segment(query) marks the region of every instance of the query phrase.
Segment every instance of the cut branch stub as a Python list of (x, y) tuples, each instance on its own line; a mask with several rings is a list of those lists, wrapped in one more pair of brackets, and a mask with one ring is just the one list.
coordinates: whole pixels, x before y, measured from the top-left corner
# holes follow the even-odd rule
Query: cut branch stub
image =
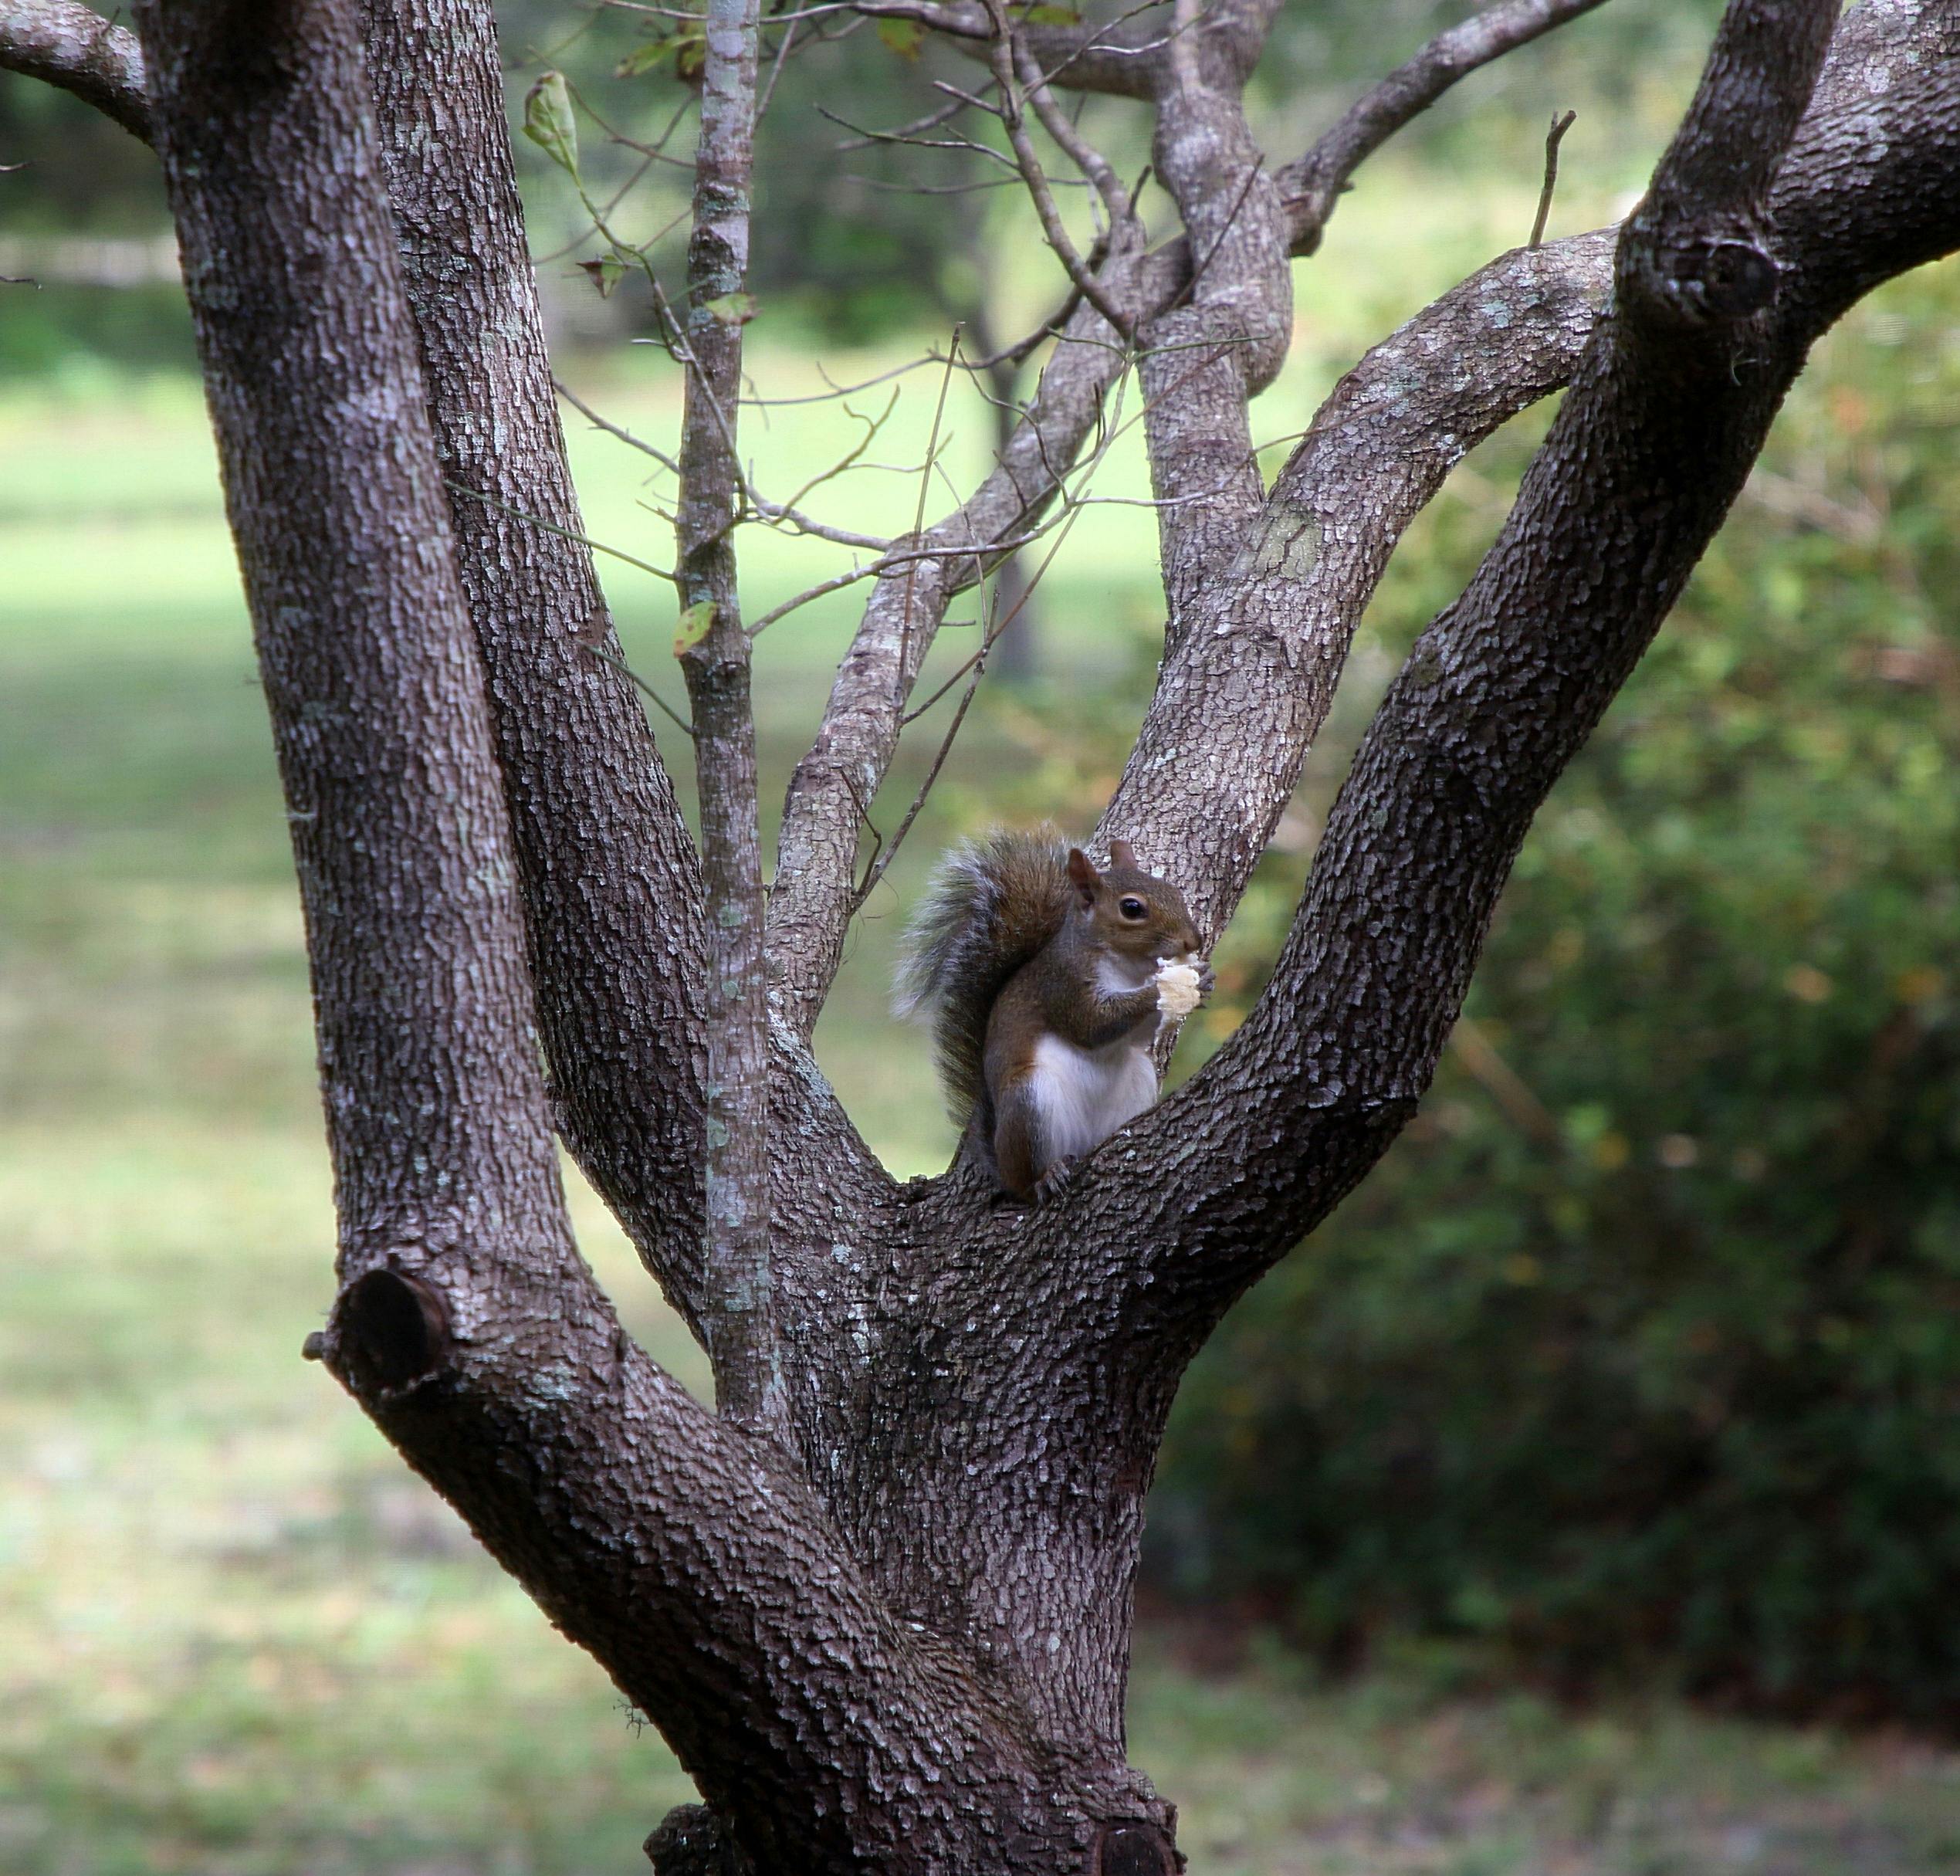
[(675, 1807), (645, 1840), (642, 1848), (658, 1876), (753, 1876), (753, 1867), (722, 1831), (712, 1810), (704, 1805), (690, 1804)]
[(1092, 1867), (1092, 1876), (1176, 1876), (1178, 1865), (1170, 1843), (1165, 1834), (1152, 1825), (1129, 1822), (1105, 1826), (1098, 1832)]
[(421, 1278), (384, 1266), (365, 1272), (344, 1290), (333, 1312), (327, 1342), (338, 1367), (356, 1393), (366, 1396), (402, 1388), (428, 1377), (445, 1362), (451, 1344), (447, 1308), (439, 1292)]

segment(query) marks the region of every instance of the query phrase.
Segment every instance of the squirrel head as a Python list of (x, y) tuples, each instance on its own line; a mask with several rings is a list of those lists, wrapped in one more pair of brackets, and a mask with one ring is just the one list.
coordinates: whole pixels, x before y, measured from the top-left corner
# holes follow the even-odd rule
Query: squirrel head
[(1078, 907), (1097, 943), (1121, 956), (1140, 960), (1158, 960), (1197, 953), (1202, 941), (1177, 888), (1169, 881), (1142, 870), (1129, 841), (1113, 838), (1110, 843), (1111, 865), (1100, 873), (1080, 849), (1071, 848), (1066, 866)]

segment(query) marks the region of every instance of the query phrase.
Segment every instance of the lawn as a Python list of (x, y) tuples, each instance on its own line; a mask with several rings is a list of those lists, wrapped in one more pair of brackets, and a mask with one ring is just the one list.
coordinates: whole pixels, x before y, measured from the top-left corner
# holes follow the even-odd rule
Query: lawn
[[(264, 718), (197, 392), (182, 382), (97, 380), (7, 397), (0, 422), (0, 1869), (22, 1876), (618, 1871), (641, 1868), (638, 1842), (687, 1782), (591, 1663), (560, 1641), (299, 1346), (330, 1299), (331, 1213), (314, 1095), (304, 959)], [(1334, 1686), (1256, 1644), (1222, 1666), (1167, 1630), (1145, 1636), (1133, 1695), (1135, 1756), (1180, 1803), (1194, 1868), (1215, 1876), (1757, 1871), (1787, 1876), (1923, 1876), (1960, 1867), (1960, 1756), (1925, 1742), (1726, 1722), (1664, 1700), (1572, 1712), (1531, 1694), (1466, 1693), (1420, 1658)], [(922, 1043), (882, 1014), (894, 916), (944, 832), (1002, 765), (1086, 792), (1107, 784), (1010, 698), (979, 712), (908, 858), (862, 929), (820, 1044), (826, 1069), (895, 1170), (929, 1170), (946, 1151)], [(1089, 510), (1044, 594), (1049, 689), (1116, 712), (1138, 707), (1156, 620), (1147, 510)], [(760, 695), (774, 790), (834, 665), (851, 613), (843, 598), (796, 614), (764, 637)], [(596, 1203), (573, 1180), (581, 1241), (636, 1335), (695, 1387), (704, 1367)], [(643, 462), (572, 422), (593, 532), (657, 558), (662, 530), (637, 504)], [(669, 692), (662, 590), (617, 563), (608, 568), (629, 655)], [(1329, 325), (1262, 411), (1268, 431), (1295, 429), (1351, 348), (1346, 326)], [(757, 472), (786, 487), (826, 445), (812, 408), (774, 411)], [(836, 564), (765, 540), (750, 559), (752, 613)], [(917, 477), (872, 476), (845, 509), (861, 525), (906, 525)], [(672, 391), (595, 374), (611, 414), (658, 432)], [(919, 462), (932, 399), (915, 392), (878, 445), (892, 464)], [(977, 456), (982, 413), (956, 400), (946, 434), (955, 470)], [(889, 828), (938, 740), (926, 730), (877, 810)], [(1113, 450), (1104, 491), (1139, 489), (1133, 433)], [(777, 394), (820, 383), (807, 357), (770, 359)], [(1378, 327), (1393, 310), (1393, 282), (1346, 318)], [(838, 359), (840, 379), (882, 361)]]

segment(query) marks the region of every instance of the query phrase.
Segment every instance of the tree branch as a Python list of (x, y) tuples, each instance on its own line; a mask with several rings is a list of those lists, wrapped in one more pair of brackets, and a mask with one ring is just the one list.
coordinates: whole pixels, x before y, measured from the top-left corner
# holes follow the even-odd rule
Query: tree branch
[[(1830, 1), (1733, 0), (1694, 109), (1616, 247), (1617, 312), (1600, 324), (1505, 530), (1462, 596), (1425, 632), (1378, 713), (1329, 821), (1293, 930), (1267, 993), (1247, 1024), (1200, 1076), (1137, 1128), (1136, 1162), (1176, 1167), (1148, 1204), (1180, 1248), (1153, 1275), (1175, 1273), (1197, 1326), (1335, 1204), (1391, 1139), (1427, 1084), (1513, 858), (1536, 808), (1643, 653), (1747, 474), (1781, 398), (1822, 327), (1877, 276), (1859, 208), (1884, 203), (1879, 248), (1901, 266), (1960, 243), (1960, 73), (1931, 54), (1941, 29), (1933, 5), (1867, 6), (1845, 16), (1834, 69), (1804, 134), (1789, 144), (1836, 13)], [(1730, 290), (1739, 276), (1725, 249), (1736, 227), (1752, 229), (1778, 255), (1769, 306)], [(1664, 283), (1658, 293), (1627, 290), (1630, 269)]]
[(1169, 608), (1166, 644), (1173, 652), (1183, 633), (1186, 609), (1225, 571), (1257, 514), (1264, 493), (1251, 437), (1248, 400), (1270, 383), (1282, 364), (1291, 337), (1292, 297), (1287, 222), (1276, 186), (1245, 118), (1243, 79), (1262, 48), (1275, 8), (1261, 2), (1233, 22), (1235, 57), (1207, 56), (1199, 0), (1175, 0), (1176, 36), (1159, 58), (1153, 156), (1158, 175), (1180, 207), (1193, 273), (1183, 301), (1150, 322), (1139, 372), (1146, 399), (1146, 440), (1158, 513), (1161, 564)]
[[(921, 556), (878, 580), (833, 686), (817, 737), (788, 783), (770, 907), (770, 977), (780, 1014), (797, 1033), (807, 1035), (834, 977), (853, 906), (862, 810), (882, 785), (896, 748), (907, 701), (951, 598), (983, 576), (993, 543), (1017, 541), (1051, 504), (1125, 367), (1127, 354), (1098, 312), (1082, 306), (1061, 333), (1024, 420), (990, 474), (966, 502), (915, 540), (895, 543)], [(1105, 285), (1126, 307), (1144, 308), (1170, 297), (1181, 273), (1182, 249), (1151, 256), (1121, 249), (1104, 262)]]
[(1277, 480), (1236, 561), (1197, 591), (1166, 656), (1137, 740), (1098, 834), (1131, 837), (1148, 862), (1177, 881), (1202, 931), (1214, 936), (1228, 920), (1292, 793), (1332, 702), (1357, 625), (1400, 537), (1464, 455), (1522, 409), (1566, 384), (1583, 352), (1610, 283), (1614, 234), (1607, 231), (1504, 256), (1437, 300), (1373, 350), (1336, 385)]
[(71, 92), (147, 143), (152, 137), (142, 51), (135, 35), (73, 0), (0, 0), (0, 69), (15, 70)]
[[(292, 818), (310, 933), (340, 1226), (340, 1291), (317, 1353), (503, 1563), (662, 1729), (757, 1868), (956, 1868), (977, 1813), (1061, 1868), (1085, 1828), (1021, 1750), (1024, 1729), (950, 1651), (900, 1620), (865, 1580), (804, 1477), (661, 1374), (625, 1333), (571, 1244), (528, 1022), (520, 911), (471, 622), (458, 582), (351, 15), (336, 0), (292, 0), (269, 19), (259, 0), (223, 0), (195, 9), (141, 0), (138, 16), (154, 74), (156, 117)], [(1110, 1773), (1075, 1787), (1139, 1808)], [(854, 1779), (889, 1796), (878, 1807), (837, 1801)]]
[[(858, 804), (873, 799), (889, 770), (910, 691), (949, 602), (985, 571), (973, 549), (1017, 534), (1051, 502), (1119, 374), (1122, 361), (1099, 313), (1081, 307), (1059, 338), (1029, 411), (994, 472), (967, 503), (928, 531), (923, 544), (944, 548), (946, 560), (922, 562), (902, 581), (881, 580), (839, 670), (818, 737), (789, 782), (770, 908), (770, 977), (780, 1013), (795, 1034), (807, 1036), (836, 970), (852, 908), (861, 821)], [(1471, 46), (1446, 33), (1410, 66), (1396, 117), (1382, 101), (1367, 115), (1368, 136), (1332, 133), (1301, 162), (1279, 172), (1280, 194), (1298, 193), (1305, 164), (1327, 185), (1328, 202), (1315, 210), (1314, 197), (1288, 202), (1288, 240), (1300, 252), (1312, 214), (1323, 222), (1347, 174), (1373, 148), (1467, 71), (1586, 8), (1547, 5), (1502, 8), (1515, 36), (1487, 32)], [(1193, 249), (1182, 238), (1152, 253), (1112, 252), (1099, 272), (1109, 297), (1140, 327), (1170, 310), (1192, 285)], [(1242, 76), (1258, 46), (1250, 25), (1264, 17), (1264, 0), (1248, 0), (1246, 8), (1214, 7), (1200, 22), (1206, 58)], [(1031, 28), (1025, 42), (1055, 86), (1082, 76), (1067, 39), (1054, 44)], [(963, 49), (984, 54), (988, 15), (977, 0), (960, 15)], [(1158, 84), (1156, 60), (1172, 38), (1162, 34), (1122, 68), (1147, 69), (1147, 89)], [(1227, 479), (1222, 462), (1207, 482), (1195, 461), (1178, 484), (1210, 488)], [(1239, 503), (1227, 502), (1223, 532), (1241, 524)], [(1228, 401), (1237, 392), (1223, 378), (1207, 394)], [(1141, 96), (1128, 82), (1093, 87)]]
[(706, 943), (696, 851), (641, 710), (614, 664), (621, 652), (587, 550), (564, 449), (511, 157), (493, 20), (486, 0), (365, 0), (365, 34), (393, 215), (440, 459), (453, 487), (450, 521), (489, 688), (499, 770), (511, 820), (541, 1038), (551, 1067), (556, 1120), (577, 1160), (612, 1206), (675, 1307), (697, 1325), (702, 1277), (702, 1035)]
[(1291, 214), (1292, 252), (1304, 256), (1315, 252), (1340, 192), (1361, 162), (1464, 76), (1602, 3), (1600, 0), (1500, 0), (1437, 36), (1359, 100), (1304, 156), (1278, 172), (1278, 186)]
[(778, 1425), (784, 1409), (771, 1274), (768, 1009), (750, 641), (740, 615), (733, 534), (740, 510), (742, 477), (736, 452), (747, 279), (760, 0), (708, 0), (683, 350), (685, 377), (677, 526), (682, 628), (675, 643), (690, 696), (696, 755), (708, 937), (706, 1021), (707, 1338), (722, 1411), (746, 1426)]
[(1017, 73), (1015, 36), (1002, 0), (987, 0), (994, 30), (990, 57), (1000, 100), (998, 113), (1024, 184), (1041, 222), (1045, 242), (1062, 265), (1073, 286), (1126, 341), (1133, 335), (1130, 315), (1109, 296), (1099, 277), (1086, 266), (1070, 239), (1025, 126), (1021, 75)]
[[(1024, 25), (1020, 29), (1029, 53), (1060, 88), (1144, 99), (1149, 97), (1155, 79), (1155, 56), (1167, 42), (1166, 29), (1155, 22), (1145, 23), (1137, 17), (1156, 10), (1162, 0), (1144, 0), (1115, 21), (1086, 26)], [(993, 33), (993, 19), (983, 0), (856, 0), (851, 10), (868, 17), (910, 19), (944, 35), (966, 56), (986, 62)]]

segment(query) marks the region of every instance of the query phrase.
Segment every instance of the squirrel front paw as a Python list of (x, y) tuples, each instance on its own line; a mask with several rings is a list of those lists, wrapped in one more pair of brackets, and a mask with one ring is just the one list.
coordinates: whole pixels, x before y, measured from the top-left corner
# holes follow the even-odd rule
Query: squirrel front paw
[(1206, 989), (1204, 967), (1183, 961), (1171, 961), (1160, 965), (1152, 979), (1156, 987), (1158, 1011), (1161, 1019), (1181, 1020), (1197, 1007)]

